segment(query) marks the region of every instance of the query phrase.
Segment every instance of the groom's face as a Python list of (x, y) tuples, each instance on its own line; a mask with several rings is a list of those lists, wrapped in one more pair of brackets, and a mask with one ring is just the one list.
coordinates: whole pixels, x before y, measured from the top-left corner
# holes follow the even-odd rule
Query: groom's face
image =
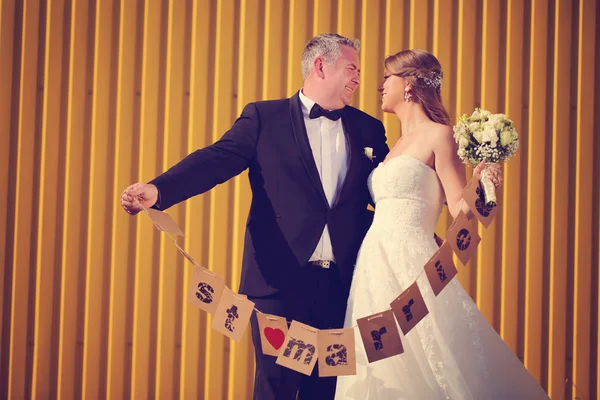
[(352, 99), (352, 95), (360, 83), (360, 67), (358, 53), (354, 48), (347, 46), (341, 46), (341, 55), (337, 60), (335, 66), (325, 64), (324, 69), (325, 77), (324, 84), (330, 98), (337, 108), (342, 108), (346, 105), (350, 104)]

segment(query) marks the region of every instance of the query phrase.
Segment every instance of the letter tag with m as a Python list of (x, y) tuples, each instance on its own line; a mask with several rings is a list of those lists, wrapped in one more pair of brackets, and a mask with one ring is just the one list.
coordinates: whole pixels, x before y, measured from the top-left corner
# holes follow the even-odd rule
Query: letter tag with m
[(278, 364), (306, 375), (310, 376), (313, 370), (319, 356), (317, 334), (319, 330), (310, 326), (301, 323), (297, 321), (292, 321), (283, 345), (280, 349), (276, 362)]
[(315, 346), (308, 344), (304, 343), (304, 341), (296, 339), (291, 337), (285, 350), (284, 351), (283, 356), (289, 358), (291, 354), (294, 347), (298, 347), (293, 357), (293, 360), (300, 361), (301, 357), (306, 349), (307, 353), (304, 359), (304, 364), (309, 365), (316, 350)]

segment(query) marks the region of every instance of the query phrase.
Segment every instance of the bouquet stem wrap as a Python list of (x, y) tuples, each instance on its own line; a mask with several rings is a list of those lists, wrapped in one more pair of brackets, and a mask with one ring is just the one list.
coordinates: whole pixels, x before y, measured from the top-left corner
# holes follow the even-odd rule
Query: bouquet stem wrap
[(480, 181), (482, 185), (484, 194), (485, 206), (491, 208), (496, 206), (497, 202), (495, 190), (495, 186), (492, 180), (493, 176), (491, 171), (491, 167), (486, 166), (482, 172)]

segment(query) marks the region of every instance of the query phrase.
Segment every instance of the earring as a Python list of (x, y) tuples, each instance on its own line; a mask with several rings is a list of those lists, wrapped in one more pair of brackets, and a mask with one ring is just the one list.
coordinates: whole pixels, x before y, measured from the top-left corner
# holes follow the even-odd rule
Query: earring
[(404, 94), (404, 100), (405, 102), (409, 102), (410, 100), (411, 95), (410, 95), (408, 91), (406, 90)]

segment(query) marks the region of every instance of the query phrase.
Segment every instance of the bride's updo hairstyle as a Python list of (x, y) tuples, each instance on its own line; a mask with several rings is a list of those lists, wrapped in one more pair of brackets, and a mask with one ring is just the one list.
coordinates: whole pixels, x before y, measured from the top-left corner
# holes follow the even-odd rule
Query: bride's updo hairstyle
[(429, 118), (434, 122), (446, 125), (450, 125), (450, 117), (443, 105), (441, 97), (442, 71), (441, 65), (435, 56), (428, 52), (420, 49), (414, 49), (412, 50), (404, 50), (386, 58), (384, 62), (384, 67), (389, 73), (403, 78), (411, 85), (410, 96), (409, 100), (420, 104)]

